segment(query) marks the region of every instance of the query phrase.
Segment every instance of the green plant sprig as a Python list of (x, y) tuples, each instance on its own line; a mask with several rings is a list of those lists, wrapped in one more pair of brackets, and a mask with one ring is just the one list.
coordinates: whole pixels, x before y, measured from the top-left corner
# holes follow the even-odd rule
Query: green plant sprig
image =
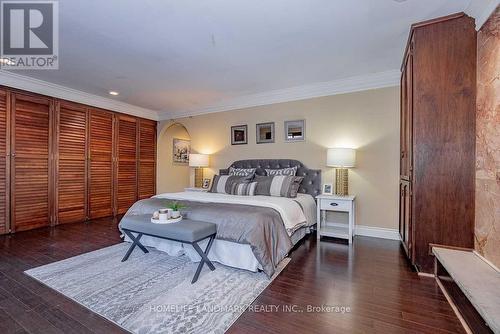
[(167, 205), (167, 208), (172, 209), (174, 211), (178, 211), (182, 209), (187, 208), (187, 206), (179, 203), (177, 202), (172, 202)]

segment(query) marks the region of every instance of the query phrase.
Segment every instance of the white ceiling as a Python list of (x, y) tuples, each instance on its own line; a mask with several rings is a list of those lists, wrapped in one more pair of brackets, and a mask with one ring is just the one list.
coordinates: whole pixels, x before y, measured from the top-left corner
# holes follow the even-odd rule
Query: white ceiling
[(311, 0), (108, 0), (60, 0), (60, 44), (59, 70), (19, 71), (14, 72), (92, 94), (109, 97), (108, 90), (120, 91), (120, 95), (114, 99), (144, 108), (162, 112), (164, 117), (192, 113), (244, 96), (398, 69), (411, 23), (465, 10), (472, 0)]

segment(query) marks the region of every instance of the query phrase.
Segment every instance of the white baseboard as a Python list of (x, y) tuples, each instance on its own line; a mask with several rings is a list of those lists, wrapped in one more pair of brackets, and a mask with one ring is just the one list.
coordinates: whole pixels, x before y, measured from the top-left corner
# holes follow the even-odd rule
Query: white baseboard
[(367, 226), (360, 225), (356, 225), (355, 228), (355, 235), (358, 236), (364, 236), (380, 238), (394, 240), (400, 240), (399, 230), (393, 229), (383, 228)]

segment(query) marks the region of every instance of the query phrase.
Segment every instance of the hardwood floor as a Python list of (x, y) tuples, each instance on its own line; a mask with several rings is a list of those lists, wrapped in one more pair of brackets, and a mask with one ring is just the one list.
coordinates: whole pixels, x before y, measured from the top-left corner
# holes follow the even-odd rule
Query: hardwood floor
[[(390, 333), (464, 333), (463, 329), (433, 278), (419, 278), (410, 268), (398, 242), (357, 236), (351, 249), (347, 244), (329, 240), (318, 243), (313, 235), (298, 245), (291, 255), (291, 262), (269, 287), (260, 295), (253, 305), (258, 312), (245, 312), (227, 333)], [(125, 332), (117, 326), (23, 274), (24, 270), (115, 244), (121, 242), (114, 219), (101, 219), (94, 222), (63, 225), (53, 229), (45, 228), (0, 237), (0, 333), (120, 333)], [(307, 312), (307, 305), (318, 307), (325, 305), (350, 307), (350, 312), (341, 313), (323, 312)], [(279, 312), (265, 313), (261, 305), (278, 305)], [(287, 306), (291, 312), (285, 312)]]

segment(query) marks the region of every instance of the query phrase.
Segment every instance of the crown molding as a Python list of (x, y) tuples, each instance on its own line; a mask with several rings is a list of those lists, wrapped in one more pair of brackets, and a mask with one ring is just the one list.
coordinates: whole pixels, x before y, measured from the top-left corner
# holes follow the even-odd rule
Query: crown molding
[(475, 25), (476, 31), (479, 31), (484, 24), (499, 5), (500, 4), (500, 0), (472, 0), (471, 2), (465, 11), (466, 14), (475, 18)]
[(30, 77), (17, 74), (4, 70), (0, 70), (0, 85), (6, 86), (53, 97), (84, 104), (113, 111), (158, 121), (158, 112), (119, 101), (84, 92)]
[(398, 69), (388, 71), (352, 77), (326, 82), (321, 82), (283, 89), (248, 95), (226, 100), (208, 107), (186, 111), (181, 111), (159, 112), (159, 120), (165, 120), (233, 110), (266, 105), (307, 99), (348, 93), (366, 90), (395, 86), (399, 85), (400, 73)]

